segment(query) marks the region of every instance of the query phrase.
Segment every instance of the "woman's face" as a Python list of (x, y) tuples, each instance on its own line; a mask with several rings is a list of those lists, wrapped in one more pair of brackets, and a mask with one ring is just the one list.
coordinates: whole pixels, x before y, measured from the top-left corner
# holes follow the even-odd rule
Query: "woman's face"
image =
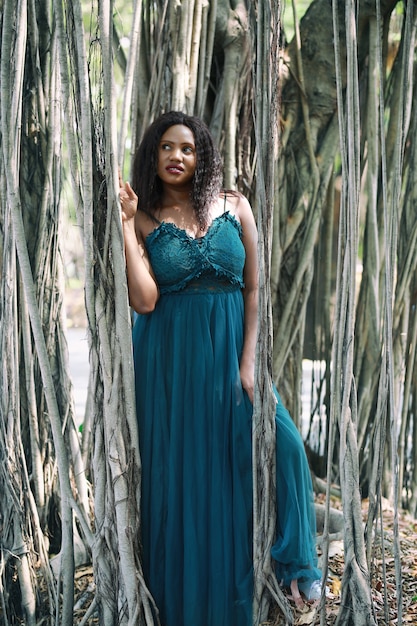
[(165, 131), (161, 138), (158, 149), (158, 163), (157, 172), (160, 179), (165, 184), (181, 187), (190, 185), (196, 169), (196, 150), (193, 132), (187, 126), (181, 125), (173, 125)]

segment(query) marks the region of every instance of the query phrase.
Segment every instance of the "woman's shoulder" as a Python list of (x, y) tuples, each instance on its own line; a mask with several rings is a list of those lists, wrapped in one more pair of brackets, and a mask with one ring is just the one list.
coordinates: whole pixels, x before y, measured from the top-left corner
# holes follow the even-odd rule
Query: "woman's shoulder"
[(154, 216), (151, 212), (143, 210), (138, 207), (135, 218), (135, 227), (137, 232), (144, 241), (149, 234), (159, 226), (161, 222)]
[(233, 190), (225, 190), (222, 192), (222, 196), (224, 199), (225, 207), (225, 211), (229, 211), (231, 213), (241, 222), (244, 220), (248, 213), (248, 210), (252, 215), (252, 210), (249, 202), (245, 196), (241, 192)]

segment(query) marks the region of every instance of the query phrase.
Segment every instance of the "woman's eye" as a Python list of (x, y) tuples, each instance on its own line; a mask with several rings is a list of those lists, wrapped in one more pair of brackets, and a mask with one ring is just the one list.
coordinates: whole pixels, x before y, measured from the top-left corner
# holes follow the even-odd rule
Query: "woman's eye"
[(192, 153), (193, 151), (193, 149), (189, 146), (185, 147), (184, 147), (183, 151), (188, 154)]

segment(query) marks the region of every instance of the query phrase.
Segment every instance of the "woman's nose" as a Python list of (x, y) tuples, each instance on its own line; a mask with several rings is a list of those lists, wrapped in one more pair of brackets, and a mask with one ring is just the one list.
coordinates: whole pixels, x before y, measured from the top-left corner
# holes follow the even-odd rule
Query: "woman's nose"
[(182, 154), (180, 148), (173, 148), (170, 154), (170, 158), (177, 161), (182, 159)]

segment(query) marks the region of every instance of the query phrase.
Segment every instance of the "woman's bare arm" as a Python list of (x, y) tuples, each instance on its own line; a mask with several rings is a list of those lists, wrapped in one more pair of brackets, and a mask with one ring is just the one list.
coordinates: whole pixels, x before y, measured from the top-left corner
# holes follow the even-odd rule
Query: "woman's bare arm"
[(243, 387), (246, 391), (253, 404), (254, 392), (255, 357), (256, 349), (258, 316), (258, 259), (257, 244), (258, 238), (256, 224), (251, 207), (247, 199), (243, 197), (238, 197), (235, 208), (235, 212), (241, 224), (243, 236), (242, 238), (246, 254), (246, 259), (244, 271), (244, 277), (245, 287), (243, 291), (244, 301), (244, 341), (240, 364), (240, 374)]
[(154, 309), (159, 297), (159, 290), (155, 279), (153, 275), (146, 249), (140, 232), (139, 221), (139, 217), (137, 209), (138, 198), (128, 182), (124, 184), (120, 179), (120, 200), (122, 212), (122, 222), (125, 248), (128, 288), (130, 304), (136, 312), (144, 314), (151, 312)]

